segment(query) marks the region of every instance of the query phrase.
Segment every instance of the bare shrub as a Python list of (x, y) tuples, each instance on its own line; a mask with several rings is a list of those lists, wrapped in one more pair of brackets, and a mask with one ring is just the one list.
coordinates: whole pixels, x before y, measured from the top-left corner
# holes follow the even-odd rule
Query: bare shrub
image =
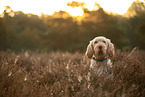
[(8, 96), (17, 97), (26, 97), (24, 96), (33, 97), (80, 97), (78, 96), (87, 97), (124, 97), (143, 97), (145, 94), (144, 86), (145, 87), (144, 81), (145, 81), (145, 53), (144, 51), (134, 51), (130, 57), (129, 54), (131, 52), (123, 52), (117, 49), (116, 56), (112, 59), (113, 63), (113, 79), (106, 79), (105, 75), (101, 78), (97, 78), (94, 74), (94, 78), (92, 81), (93, 85), (89, 89), (87, 83), (87, 76), (89, 68), (89, 60), (82, 54), (77, 52), (72, 54), (67, 52), (66, 53), (58, 52), (42, 53), (34, 52), (36, 53), (30, 52), (22, 52), (17, 54), (12, 51), (0, 52), (0, 95), (3, 97), (10, 97)]

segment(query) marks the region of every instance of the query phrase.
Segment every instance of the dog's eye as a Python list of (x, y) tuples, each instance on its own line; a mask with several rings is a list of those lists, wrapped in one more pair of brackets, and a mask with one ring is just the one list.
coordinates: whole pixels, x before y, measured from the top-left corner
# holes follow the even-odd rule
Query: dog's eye
[(94, 44), (95, 42), (95, 44), (99, 42), (95, 41)]
[(106, 43), (106, 41), (103, 41), (103, 43)]

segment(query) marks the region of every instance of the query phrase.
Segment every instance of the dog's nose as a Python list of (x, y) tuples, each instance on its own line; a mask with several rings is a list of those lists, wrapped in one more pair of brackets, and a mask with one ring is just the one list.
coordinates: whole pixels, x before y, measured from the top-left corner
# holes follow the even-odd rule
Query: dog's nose
[(102, 49), (102, 46), (97, 47), (100, 49)]

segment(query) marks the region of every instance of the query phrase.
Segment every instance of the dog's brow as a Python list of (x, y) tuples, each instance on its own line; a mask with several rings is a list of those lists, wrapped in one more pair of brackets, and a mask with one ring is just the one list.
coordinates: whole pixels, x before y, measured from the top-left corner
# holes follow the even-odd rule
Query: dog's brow
[(96, 39), (95, 42), (98, 41), (106, 41), (103, 39)]

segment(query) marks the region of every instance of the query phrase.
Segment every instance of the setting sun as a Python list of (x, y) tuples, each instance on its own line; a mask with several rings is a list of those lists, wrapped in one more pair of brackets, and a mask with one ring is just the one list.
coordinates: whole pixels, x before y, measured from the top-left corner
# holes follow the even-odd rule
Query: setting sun
[(83, 11), (81, 7), (77, 7), (73, 8), (69, 7), (66, 11), (73, 16), (82, 16), (84, 12)]
[(0, 15), (3, 12), (4, 8), (4, 6), (9, 6), (15, 11), (23, 11), (25, 13), (30, 13), (34, 14), (41, 15), (41, 13), (51, 15), (55, 12), (57, 12), (61, 10), (64, 11), (68, 12), (70, 15), (75, 16), (82, 16), (84, 12), (83, 13), (83, 8), (79, 6), (80, 7), (74, 7), (67, 6), (67, 3), (70, 2), (74, 1), (79, 2), (84, 2), (84, 6), (82, 7), (86, 8), (91, 11), (94, 10), (98, 9), (97, 8), (95, 5), (96, 1), (102, 7), (103, 7), (105, 11), (110, 12), (116, 13), (122, 15), (125, 13), (133, 1), (136, 1), (134, 0), (50, 0), (52, 1), (48, 0), (1, 0), (0, 7)]

